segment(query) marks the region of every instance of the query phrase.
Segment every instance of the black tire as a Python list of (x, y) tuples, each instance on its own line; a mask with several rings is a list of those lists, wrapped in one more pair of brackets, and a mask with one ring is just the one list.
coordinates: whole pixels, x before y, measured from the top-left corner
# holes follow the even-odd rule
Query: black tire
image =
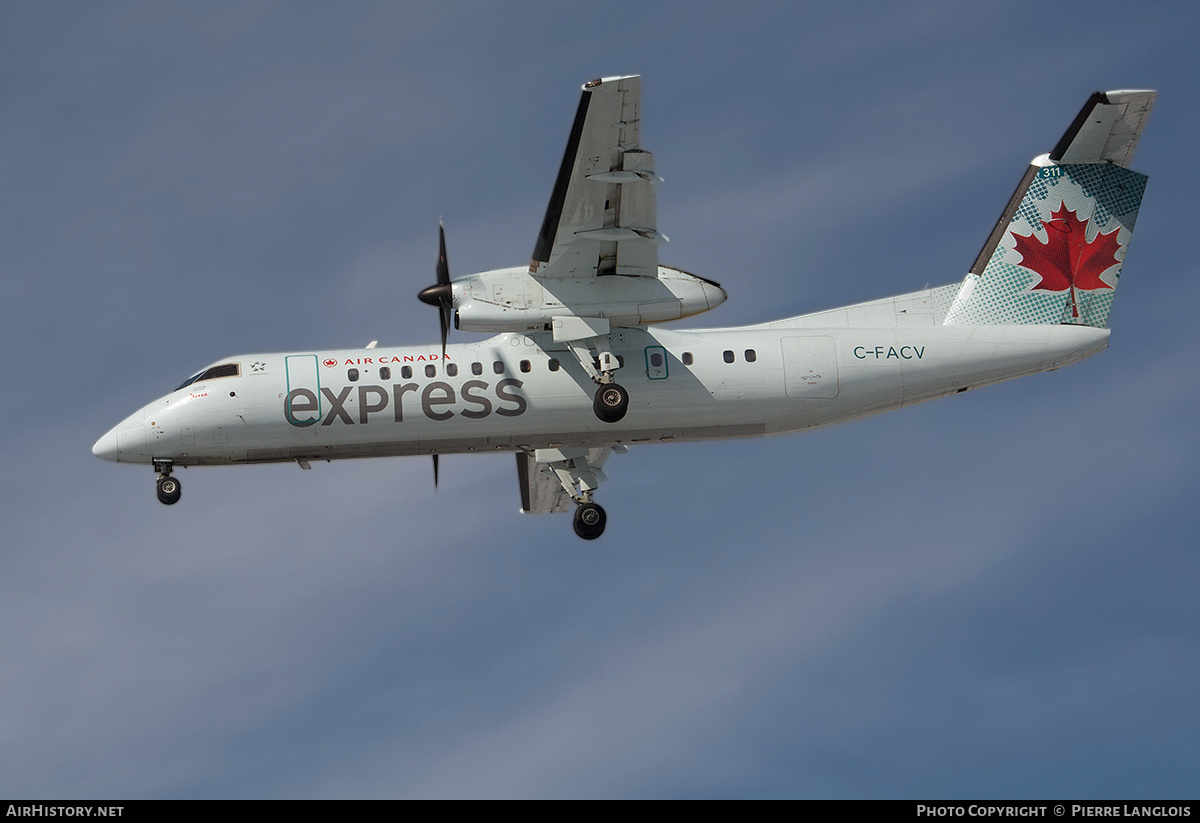
[(603, 508), (593, 503), (579, 505), (574, 516), (574, 529), (577, 535), (586, 540), (596, 539), (603, 533), (606, 523), (606, 514)]
[(604, 422), (613, 423), (620, 421), (626, 414), (629, 402), (628, 392), (617, 383), (602, 384), (595, 393), (593, 408), (597, 417)]
[(178, 502), (181, 496), (181, 485), (178, 480), (170, 476), (163, 476), (158, 479), (157, 486), (157, 496), (160, 502), (166, 505), (172, 505)]

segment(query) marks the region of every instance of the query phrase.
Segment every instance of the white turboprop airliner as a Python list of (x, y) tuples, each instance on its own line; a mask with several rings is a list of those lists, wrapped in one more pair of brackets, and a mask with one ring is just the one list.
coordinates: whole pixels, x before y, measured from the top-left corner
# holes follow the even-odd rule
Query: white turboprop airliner
[[(158, 498), (169, 505), (181, 498), (173, 467), (292, 461), (307, 469), (310, 461), (373, 456), (434, 455), (449, 453), (515, 451), (523, 512), (561, 512), (575, 502), (574, 531), (587, 540), (601, 535), (606, 513), (593, 500), (607, 456), (631, 444), (779, 434), (838, 423), (1061, 367), (1108, 347), (1108, 316), (1147, 178), (1126, 168), (1156, 95), (1151, 90), (1094, 93), (1052, 152), (1034, 159), (963, 282), (750, 327), (673, 331), (650, 326), (710, 310), (727, 297), (717, 283), (658, 264), (654, 162), (639, 144), (639, 77), (619, 77), (586, 83), (530, 265), (450, 279), (442, 236), (436, 283), (418, 296), (441, 309), (441, 345), (242, 355), (220, 360), (116, 425), (92, 449), (104, 459), (152, 465), (158, 473)], [(499, 333), (483, 342), (445, 345), (450, 321), (460, 330)]]

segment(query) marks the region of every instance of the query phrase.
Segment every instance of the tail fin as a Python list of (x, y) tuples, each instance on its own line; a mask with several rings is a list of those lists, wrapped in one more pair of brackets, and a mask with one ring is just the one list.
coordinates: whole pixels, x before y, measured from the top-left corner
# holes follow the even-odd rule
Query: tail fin
[(967, 276), (944, 321), (945, 325), (1039, 324), (1074, 324), (1105, 327), (1148, 177), (1126, 169), (1155, 98), (1154, 91), (1113, 91), (1093, 94), (1052, 152), (1034, 159)]

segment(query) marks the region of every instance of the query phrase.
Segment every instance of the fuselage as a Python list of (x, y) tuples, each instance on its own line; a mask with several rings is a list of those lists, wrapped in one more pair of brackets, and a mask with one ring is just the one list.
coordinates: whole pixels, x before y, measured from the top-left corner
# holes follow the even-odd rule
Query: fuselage
[(202, 465), (628, 444), (776, 434), (829, 425), (1056, 368), (1106, 348), (1109, 330), (1073, 325), (942, 326), (861, 328), (812, 328), (783, 321), (762, 326), (681, 331), (646, 328), (613, 329), (610, 348), (624, 363), (616, 374), (631, 396), (627, 415), (617, 423), (602, 422), (591, 412), (595, 385), (569, 350), (548, 332), (506, 333), (477, 343), (449, 345), (444, 360), (439, 346), (239, 355), (216, 362), (226, 375), (196, 380), (150, 403), (114, 427), (93, 447), (96, 455), (121, 462)]

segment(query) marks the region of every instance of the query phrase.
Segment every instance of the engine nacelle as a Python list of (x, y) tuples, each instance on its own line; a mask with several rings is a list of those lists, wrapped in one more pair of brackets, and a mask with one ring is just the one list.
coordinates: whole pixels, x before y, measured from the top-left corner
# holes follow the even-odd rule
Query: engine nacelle
[(534, 276), (524, 267), (488, 271), (457, 279), (452, 284), (455, 327), (464, 331), (491, 332), (540, 330), (549, 328), (554, 317), (570, 316), (606, 318), (612, 326), (634, 326), (668, 321), (703, 313), (725, 301), (727, 295), (717, 283), (671, 267), (657, 266), (657, 277), (614, 275), (593, 276), (576, 279), (541, 279)]

